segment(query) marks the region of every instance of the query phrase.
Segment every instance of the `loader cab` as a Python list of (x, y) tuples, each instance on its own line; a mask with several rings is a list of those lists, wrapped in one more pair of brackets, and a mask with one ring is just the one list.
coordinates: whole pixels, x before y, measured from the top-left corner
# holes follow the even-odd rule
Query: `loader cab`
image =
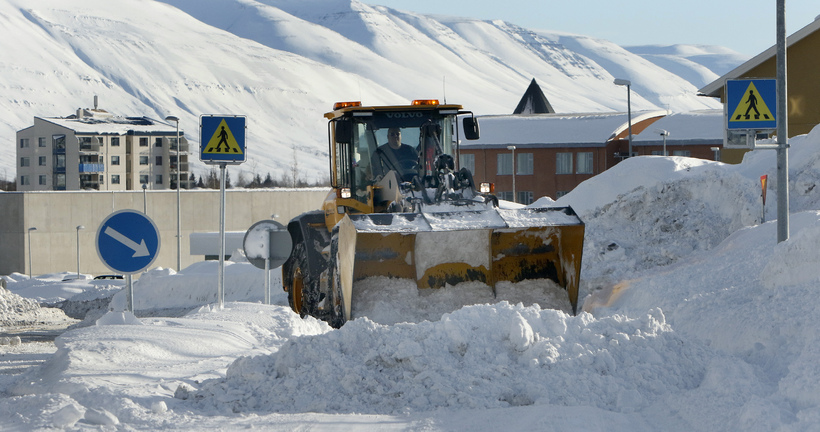
[[(333, 112), (324, 115), (329, 119), (329, 140), (331, 159), (332, 185), (346, 196), (368, 206), (371, 212), (373, 207), (373, 185), (392, 171), (396, 172), (399, 182), (412, 184), (419, 179), (429, 178), (435, 175), (436, 165), (439, 155), (449, 155), (453, 164), (457, 164), (459, 129), (456, 119), (459, 114), (473, 114), (462, 110), (461, 105), (442, 105), (436, 100), (416, 100), (410, 105), (396, 106), (364, 107), (358, 102), (337, 103)], [(464, 120), (464, 137), (475, 140), (478, 136), (478, 124), (472, 115)], [(388, 144), (391, 140), (390, 132), (398, 132), (401, 138), (402, 151), (392, 151)]]

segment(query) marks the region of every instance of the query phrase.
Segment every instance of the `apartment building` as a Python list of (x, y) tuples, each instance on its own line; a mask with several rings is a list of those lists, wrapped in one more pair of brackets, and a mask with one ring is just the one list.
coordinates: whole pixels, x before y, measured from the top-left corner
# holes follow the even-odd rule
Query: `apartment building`
[(183, 131), (179, 130), (179, 142), (177, 142), (177, 125), (144, 117), (120, 117), (98, 108), (93, 109), (78, 109), (75, 115), (55, 118), (35, 117), (34, 124), (17, 132), (16, 137), (17, 191), (69, 190), (136, 190), (144, 187), (150, 190), (176, 189), (178, 173), (183, 188), (189, 188), (190, 170), (188, 159), (188, 144)]

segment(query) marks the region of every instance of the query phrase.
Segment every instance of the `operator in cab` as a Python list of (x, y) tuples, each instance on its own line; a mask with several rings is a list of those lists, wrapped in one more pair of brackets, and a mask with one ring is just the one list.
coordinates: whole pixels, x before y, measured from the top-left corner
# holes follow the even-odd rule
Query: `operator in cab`
[(376, 152), (377, 158), (377, 162), (384, 173), (390, 170), (395, 170), (403, 180), (409, 181), (415, 173), (414, 170), (418, 163), (418, 154), (415, 148), (401, 142), (401, 128), (388, 128), (388, 142), (380, 146)]

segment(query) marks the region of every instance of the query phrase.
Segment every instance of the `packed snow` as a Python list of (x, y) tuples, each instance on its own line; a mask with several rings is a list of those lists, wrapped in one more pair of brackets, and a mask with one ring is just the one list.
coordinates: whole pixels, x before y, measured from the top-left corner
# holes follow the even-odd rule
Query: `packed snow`
[[(200, 262), (180, 272), (159, 268), (144, 273), (134, 284), (136, 316), (124, 311), (122, 280), (62, 280), (71, 273), (37, 276), (7, 275), (0, 299), (5, 339), (0, 339), (0, 412), (5, 430), (231, 430), (253, 428), (268, 430), (400, 430), (773, 431), (803, 431), (820, 429), (820, 311), (817, 288), (820, 278), (820, 197), (815, 187), (820, 174), (820, 130), (790, 140), (790, 239), (777, 244), (775, 152), (764, 150), (749, 153), (740, 165), (674, 157), (640, 157), (629, 159), (585, 183), (556, 202), (544, 197), (534, 205), (572, 205), (586, 225), (582, 283), (583, 312), (572, 317), (564, 291), (547, 283), (499, 284), (499, 298), (494, 300), (487, 286), (472, 282), (421, 295), (412, 281), (371, 278), (357, 285), (358, 317), (336, 330), (313, 318), (301, 318), (287, 307), (286, 293), (276, 288), (271, 305), (263, 304), (263, 271), (246, 262), (239, 250), (225, 266), (226, 302), (221, 310), (216, 303), (217, 262)], [(71, 325), (52, 345), (15, 339), (12, 331), (36, 323)], [(770, 176), (764, 224), (759, 177)], [(73, 312), (70, 319), (59, 309), (38, 307), (33, 302), (58, 305)], [(279, 271), (273, 271), (273, 286), (280, 286)], [(465, 298), (476, 304), (460, 307)]]

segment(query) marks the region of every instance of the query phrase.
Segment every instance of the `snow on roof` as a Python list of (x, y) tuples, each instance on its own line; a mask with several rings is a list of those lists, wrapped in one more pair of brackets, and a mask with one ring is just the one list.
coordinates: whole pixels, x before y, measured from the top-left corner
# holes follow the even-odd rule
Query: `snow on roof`
[(80, 117), (72, 116), (70, 117), (34, 117), (38, 119), (72, 130), (78, 134), (92, 134), (96, 135), (111, 134), (123, 135), (128, 134), (176, 134), (176, 127), (164, 122), (146, 117), (123, 117), (119, 116), (93, 117)]
[[(504, 146), (511, 144), (526, 146), (561, 145), (603, 145), (616, 134), (628, 126), (628, 113), (581, 113), (575, 114), (500, 115), (480, 116), (481, 139), (473, 141), (462, 141), (461, 147), (485, 147)], [(632, 115), (632, 126), (649, 118), (665, 115), (665, 111), (642, 111)]]
[(661, 118), (637, 135), (633, 135), (633, 143), (648, 145), (656, 145), (662, 142), (661, 131), (668, 131), (667, 142), (674, 141), (678, 143), (682, 141), (695, 141), (706, 144), (722, 144), (724, 136), (724, 119), (722, 110), (701, 110), (682, 113), (674, 113)]

